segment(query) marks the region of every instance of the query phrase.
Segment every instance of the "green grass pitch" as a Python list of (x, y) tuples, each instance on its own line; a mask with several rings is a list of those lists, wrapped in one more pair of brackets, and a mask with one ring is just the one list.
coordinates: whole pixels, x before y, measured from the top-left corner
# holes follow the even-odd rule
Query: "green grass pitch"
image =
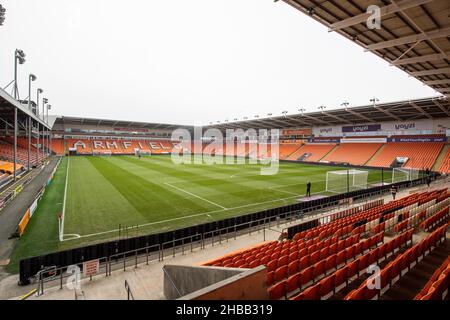
[[(119, 227), (129, 226), (128, 236), (133, 236), (161, 232), (295, 203), (306, 194), (306, 181), (312, 182), (312, 193), (321, 193), (326, 195), (325, 188), (326, 171), (341, 169), (336, 167), (280, 162), (278, 174), (274, 175), (260, 175), (262, 164), (185, 164), (177, 165), (172, 162), (170, 156), (150, 156), (139, 159), (133, 156), (114, 156), (110, 157), (80, 156), (63, 159), (53, 181), (46, 191), (25, 233), (20, 240), (11, 258), (10, 271), (16, 271), (19, 259), (107, 240), (119, 238)], [(381, 182), (381, 171), (370, 170), (368, 179), (370, 183)], [(63, 234), (64, 241), (59, 241), (58, 213), (64, 212)], [(391, 178), (390, 173), (385, 173), (385, 181), (389, 182)], [(121, 229), (122, 236), (126, 233)]]

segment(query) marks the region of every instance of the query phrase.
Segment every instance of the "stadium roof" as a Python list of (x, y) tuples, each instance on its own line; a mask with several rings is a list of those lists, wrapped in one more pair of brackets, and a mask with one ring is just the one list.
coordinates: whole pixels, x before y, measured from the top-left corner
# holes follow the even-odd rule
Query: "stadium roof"
[[(336, 32), (342, 35), (385, 60), (391, 65), (396, 66), (435, 90), (450, 97), (450, 0), (375, 0), (371, 1), (363, 0), (282, 0), (285, 2), (328, 27), (329, 31)], [(381, 29), (369, 29), (366, 24), (369, 15), (366, 11), (369, 5), (376, 5), (380, 8), (381, 20)]]
[(23, 104), (16, 100), (5, 91), (0, 88), (0, 121), (2, 124), (2, 128), (5, 122), (9, 124), (11, 128), (13, 128), (14, 120), (14, 109), (17, 108), (18, 112), (18, 123), (24, 123), (27, 118), (31, 116), (33, 120), (38, 122), (45, 127), (49, 128), (42, 119), (38, 117), (28, 109), (28, 106)]
[(58, 116), (55, 121), (53, 125), (87, 125), (100, 126), (125, 127), (136, 128), (159, 129), (163, 129), (174, 130), (179, 128), (182, 129), (187, 129), (189, 130), (193, 128), (193, 126), (170, 124), (155, 123), (143, 122), (130, 121), (118, 120), (98, 119), (92, 118), (85, 118), (65, 116)]
[(450, 117), (450, 103), (448, 98), (443, 96), (387, 103), (346, 108), (299, 114), (288, 115), (284, 116), (249, 120), (210, 125), (209, 128), (227, 129), (240, 128), (245, 129), (249, 128), (260, 129), (292, 128), (337, 125), (346, 125), (369, 123), (376, 123), (390, 121), (409, 121), (421, 119), (432, 119), (437, 118)]

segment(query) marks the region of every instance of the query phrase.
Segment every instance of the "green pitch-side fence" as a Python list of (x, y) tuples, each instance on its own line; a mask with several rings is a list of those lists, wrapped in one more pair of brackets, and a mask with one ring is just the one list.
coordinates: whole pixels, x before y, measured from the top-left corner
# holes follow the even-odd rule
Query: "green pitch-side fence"
[[(70, 265), (81, 265), (85, 262), (97, 259), (104, 262), (107, 276), (111, 270), (107, 270), (113, 260), (123, 259), (124, 266), (127, 258), (137, 257), (139, 251), (153, 251), (161, 260), (161, 253), (164, 257), (164, 251), (173, 247), (175, 253), (175, 247), (190, 245), (200, 243), (204, 247), (206, 238), (212, 240), (212, 245), (219, 234), (222, 239), (229, 237), (228, 232), (236, 234), (236, 231), (251, 228), (261, 221), (273, 221), (280, 217), (286, 217), (288, 213), (294, 213), (298, 216), (322, 208), (338, 204), (350, 198), (355, 200), (388, 193), (392, 185), (386, 185), (368, 189), (355, 191), (323, 198), (262, 211), (245, 215), (188, 227), (172, 231), (106, 242), (25, 259), (20, 261), (20, 276), (19, 285), (29, 285), (31, 280), (35, 278), (39, 271), (49, 267), (56, 268), (61, 275)], [(400, 182), (394, 184), (398, 189), (419, 185), (425, 183), (425, 177), (416, 180)], [(295, 230), (299, 232), (314, 227), (314, 223), (302, 225), (302, 230)]]

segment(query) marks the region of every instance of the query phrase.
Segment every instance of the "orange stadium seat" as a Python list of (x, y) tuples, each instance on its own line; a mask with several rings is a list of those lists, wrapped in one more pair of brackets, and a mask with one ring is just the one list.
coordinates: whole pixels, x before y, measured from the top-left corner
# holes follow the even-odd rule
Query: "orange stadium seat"
[(445, 155), (444, 154), (444, 158), (441, 163), (439, 170), (439, 172), (446, 173), (450, 173), (450, 148), (448, 148)]
[(345, 143), (341, 144), (321, 160), (325, 161), (341, 163), (347, 163), (355, 165), (363, 165), (368, 162), (371, 157), (377, 152), (383, 144), (381, 143)]
[(384, 146), (377, 155), (366, 164), (370, 166), (381, 167), (389, 167), (397, 157), (407, 157), (409, 159), (404, 166), (409, 168), (426, 169), (431, 169), (436, 161), (436, 160), (444, 145), (444, 143), (431, 142), (429, 143), (420, 143), (398, 142), (391, 142), (384, 145)]
[(336, 144), (333, 144), (321, 143), (319, 144), (306, 144), (304, 145), (288, 157), (287, 160), (297, 160), (306, 154), (310, 154), (310, 156), (306, 157), (303, 161), (312, 162), (316, 162), (320, 160), (336, 146)]

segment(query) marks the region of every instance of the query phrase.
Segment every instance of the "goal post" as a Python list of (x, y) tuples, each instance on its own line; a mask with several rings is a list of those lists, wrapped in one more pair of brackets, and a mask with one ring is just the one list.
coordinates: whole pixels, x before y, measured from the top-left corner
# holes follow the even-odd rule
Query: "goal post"
[(406, 181), (411, 181), (419, 178), (419, 171), (418, 169), (402, 167), (398, 167), (400, 168), (393, 168), (392, 173), (392, 183), (394, 183)]
[(135, 156), (151, 155), (152, 155), (152, 152), (149, 150), (144, 150), (137, 148), (134, 149), (135, 153)]
[(368, 175), (368, 171), (362, 170), (351, 169), (349, 170), (328, 171), (326, 177), (326, 191), (336, 193), (344, 193), (348, 191), (352, 191), (359, 190), (367, 188)]
[(92, 153), (93, 156), (110, 156), (112, 155), (112, 151), (110, 150), (94, 150)]

